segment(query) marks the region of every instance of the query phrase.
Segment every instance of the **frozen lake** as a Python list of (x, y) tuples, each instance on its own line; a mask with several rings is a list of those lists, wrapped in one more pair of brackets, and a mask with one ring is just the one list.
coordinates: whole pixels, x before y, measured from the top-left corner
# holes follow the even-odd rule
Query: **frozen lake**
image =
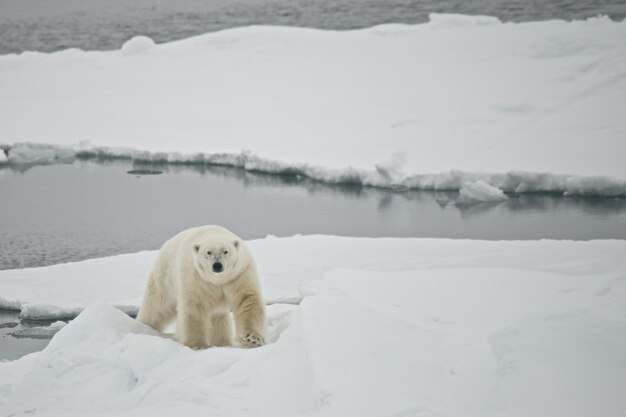
[(457, 204), (458, 192), (408, 191), (393, 191), (360, 186), (330, 185), (292, 176), (257, 174), (233, 168), (200, 166), (134, 165), (128, 161), (79, 161), (63, 165), (0, 167), (0, 269), (26, 268), (159, 248), (166, 239), (183, 229), (203, 224), (222, 224), (246, 239), (262, 238), (268, 235), (323, 234), (347, 236), (464, 238), (497, 240), (540, 239), (626, 239), (626, 199), (568, 197), (546, 194), (511, 194), (509, 200), (499, 203)]
[(159, 43), (223, 29), (251, 25), (275, 25), (298, 26), (331, 29), (350, 29), (367, 27), (387, 23), (420, 23), (428, 20), (428, 14), (433, 12), (490, 15), (506, 21), (531, 21), (557, 19), (582, 19), (602, 14), (621, 21), (626, 15), (626, 3), (622, 0), (599, 0), (591, 2), (568, 0), (529, 1), (523, 0), (473, 0), (467, 1), (447, 0), (234, 0), (226, 2), (215, 0), (200, 1), (194, 0), (140, 0), (131, 2), (124, 0), (97, 1), (93, 0), (0, 0), (0, 54), (30, 50), (53, 51), (72, 47), (87, 50), (117, 49), (127, 40), (136, 35), (147, 35)]

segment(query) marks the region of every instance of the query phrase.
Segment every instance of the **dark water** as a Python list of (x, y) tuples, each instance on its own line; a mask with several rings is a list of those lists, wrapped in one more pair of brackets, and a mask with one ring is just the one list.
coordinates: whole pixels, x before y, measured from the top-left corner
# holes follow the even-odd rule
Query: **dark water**
[(400, 192), (357, 186), (334, 186), (299, 178), (246, 172), (235, 168), (144, 165), (123, 161), (100, 163), (76, 160), (73, 164), (26, 167), (0, 167), (0, 269), (40, 266), (157, 248), (172, 235), (186, 228), (204, 224), (222, 224), (246, 239), (262, 238), (268, 235), (289, 236), (296, 234), (327, 234), (348, 236), (469, 238), (480, 239), (565, 239), (626, 238), (626, 199), (569, 197), (535, 194), (511, 195), (508, 201), (495, 204), (456, 205), (457, 192), (410, 191)]
[(0, 0), (0, 54), (20, 52), (27, 50), (52, 51), (73, 47), (89, 50), (116, 49), (134, 35), (148, 35), (158, 43), (185, 38), (190, 36), (223, 29), (256, 24), (298, 26), (332, 29), (347, 29), (367, 27), (385, 23), (418, 23), (427, 21), (429, 12), (493, 15), (507, 21), (530, 21), (556, 19), (572, 20), (605, 14), (616, 20), (626, 18), (626, 0), (499, 0), (302, 0), (44, 0)]

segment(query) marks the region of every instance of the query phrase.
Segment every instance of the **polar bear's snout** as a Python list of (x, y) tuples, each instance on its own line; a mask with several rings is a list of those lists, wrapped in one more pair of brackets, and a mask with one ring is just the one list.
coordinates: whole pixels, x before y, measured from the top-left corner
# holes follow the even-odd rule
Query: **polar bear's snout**
[(217, 273), (223, 272), (224, 271), (224, 267), (222, 263), (220, 262), (215, 262), (212, 266), (213, 271)]

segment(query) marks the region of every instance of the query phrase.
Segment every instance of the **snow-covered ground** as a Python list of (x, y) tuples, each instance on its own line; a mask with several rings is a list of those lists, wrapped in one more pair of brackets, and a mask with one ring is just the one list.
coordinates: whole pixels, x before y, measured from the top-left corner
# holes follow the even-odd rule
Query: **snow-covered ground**
[(572, 22), (503, 23), (494, 18), (433, 14), (428, 24), (383, 26), (344, 32), (280, 27), (249, 27), (227, 30), (157, 46), (146, 37), (133, 38), (118, 51), (100, 52), (67, 51), (0, 56), (0, 145), (10, 145), (9, 163), (54, 161), (79, 154), (168, 160), (173, 162), (222, 163), (259, 171), (296, 173), (329, 182), (353, 182), (386, 187), (460, 189), (463, 184), (480, 180), (506, 192), (551, 191), (575, 194), (626, 195), (626, 117), (626, 23), (602, 17)]
[[(477, 268), (490, 267), (534, 270), (557, 273), (589, 275), (609, 271), (624, 262), (626, 242), (615, 240), (585, 242), (571, 241), (491, 241), (397, 238), (354, 238), (331, 236), (297, 236), (289, 238), (270, 237), (248, 243), (257, 260), (267, 303), (297, 303), (302, 299), (301, 283), (322, 279), (324, 274), (335, 269), (350, 269), (384, 271), (443, 268)], [(0, 308), (20, 310), (23, 317), (31, 319), (64, 319), (74, 317), (87, 306), (98, 301), (104, 301), (130, 314), (136, 313), (140, 304), (147, 275), (157, 255), (157, 251), (142, 252), (43, 267), (0, 271)]]
[(43, 352), (31, 354), (17, 361), (0, 363), (0, 415), (66, 415), (71, 412), (123, 416), (207, 415), (226, 416), (270, 415), (363, 416), (621, 416), (626, 408), (626, 272), (626, 241), (546, 241), (502, 242), (424, 239), (376, 239), (316, 236), (251, 240), (250, 246), (257, 260), (268, 303), (269, 344), (259, 349), (216, 348), (195, 352), (157, 333), (110, 306), (119, 304), (135, 310), (155, 252), (146, 252), (33, 269), (0, 271), (0, 290), (4, 306), (21, 307), (24, 314), (56, 316), (60, 311), (83, 312), (60, 330)]

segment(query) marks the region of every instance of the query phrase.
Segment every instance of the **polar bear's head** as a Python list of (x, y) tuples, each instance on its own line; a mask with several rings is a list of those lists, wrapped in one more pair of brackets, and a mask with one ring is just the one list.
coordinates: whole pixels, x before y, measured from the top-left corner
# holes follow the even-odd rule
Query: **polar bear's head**
[(241, 243), (237, 240), (230, 241), (222, 239), (216, 239), (214, 240), (209, 240), (193, 245), (194, 255), (194, 265), (199, 274), (204, 280), (217, 285), (226, 283), (236, 277), (240, 266), (240, 258), (239, 253)]

